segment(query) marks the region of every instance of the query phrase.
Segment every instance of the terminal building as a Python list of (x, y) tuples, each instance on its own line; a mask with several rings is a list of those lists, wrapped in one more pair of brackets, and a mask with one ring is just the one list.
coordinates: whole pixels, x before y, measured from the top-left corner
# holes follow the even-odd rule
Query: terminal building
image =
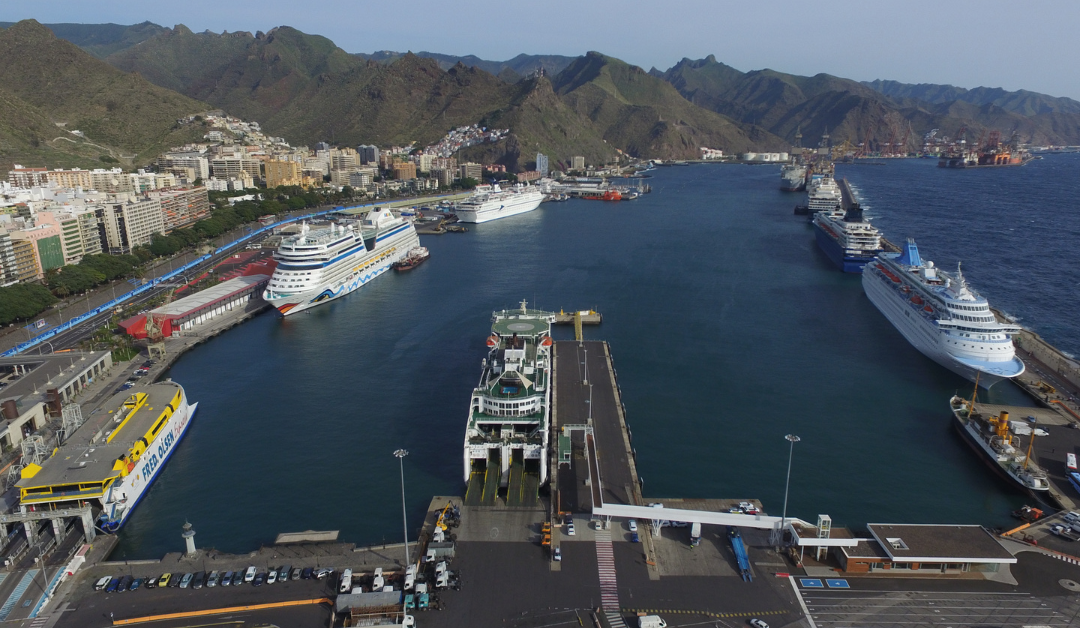
[(169, 337), (194, 328), (235, 309), (246, 307), (252, 299), (261, 299), (261, 293), (271, 276), (261, 273), (234, 278), (150, 311), (125, 320), (120, 323), (121, 328), (129, 335), (137, 339), (147, 338), (146, 324), (148, 315), (161, 319), (162, 336)]
[(1015, 564), (1017, 560), (986, 528), (976, 525), (932, 524), (868, 524), (868, 530), (873, 538), (860, 542), (857, 546), (836, 548), (836, 558), (845, 573), (888, 574), (893, 577), (905, 574), (923, 577), (930, 575), (955, 575), (973, 572), (981, 572), (988, 575), (998, 572), (1003, 565)]

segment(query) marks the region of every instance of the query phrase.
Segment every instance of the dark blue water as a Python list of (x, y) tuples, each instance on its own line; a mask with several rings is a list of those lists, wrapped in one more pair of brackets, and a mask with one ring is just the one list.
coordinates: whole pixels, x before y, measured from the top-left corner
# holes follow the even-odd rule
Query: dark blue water
[[(1001, 523), (1024, 498), (991, 476), (949, 427), (948, 397), (972, 386), (913, 350), (864, 297), (858, 277), (839, 274), (817, 249), (805, 219), (791, 215), (797, 196), (778, 192), (778, 172), (770, 167), (708, 166), (660, 169), (652, 181), (653, 193), (630, 203), (571, 202), (545, 205), (538, 212), (478, 226), (465, 234), (424, 237), (433, 258), (411, 273), (385, 276), (349, 297), (284, 321), (265, 314), (183, 355), (170, 373), (201, 406), (188, 435), (125, 528), (117, 556), (152, 557), (181, 548), (180, 527), (186, 519), (195, 524), (198, 545), (245, 552), (287, 530), (340, 530), (342, 539), (363, 544), (399, 540), (401, 533), (397, 447), (410, 450), (405, 465), (410, 518), (417, 525), (431, 495), (460, 493), (463, 428), (471, 389), (477, 380), (491, 311), (525, 300), (544, 309), (596, 307), (605, 324), (586, 333), (611, 342), (648, 497), (758, 497), (775, 513), (782, 504), (788, 433), (798, 433), (789, 512), (806, 519), (828, 512), (838, 524), (860, 525), (868, 521)], [(895, 241), (902, 230), (918, 239), (927, 256), (945, 266), (963, 258), (966, 276), (992, 300), (1065, 348), (1080, 346), (1070, 312), (1075, 311), (1076, 254), (1067, 247), (1078, 231), (1074, 206), (1080, 161), (1070, 156), (1038, 161), (1022, 169), (947, 173), (924, 161), (891, 162), (887, 167), (850, 167), (845, 173), (860, 187), (872, 213)], [(995, 400), (1024, 403), (1018, 390), (1002, 384), (990, 393)]]

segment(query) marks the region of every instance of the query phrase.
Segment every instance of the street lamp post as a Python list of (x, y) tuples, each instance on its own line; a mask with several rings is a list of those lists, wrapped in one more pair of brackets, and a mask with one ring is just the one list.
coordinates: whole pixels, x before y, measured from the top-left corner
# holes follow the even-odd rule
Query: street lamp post
[(782, 544), (784, 531), (786, 524), (786, 509), (787, 509), (791, 470), (794, 444), (801, 440), (797, 435), (789, 434), (784, 437), (790, 443), (788, 464), (782, 515), (781, 527), (778, 535), (777, 545)]
[(410, 562), (408, 543), (408, 532), (406, 514), (407, 513), (406, 506), (405, 490), (403, 468), (403, 458), (409, 454), (405, 449), (399, 449), (394, 452), (394, 456), (398, 458), (401, 477), (402, 505), (403, 513), (404, 546), (405, 554), (405, 561), (404, 565), (407, 569)]

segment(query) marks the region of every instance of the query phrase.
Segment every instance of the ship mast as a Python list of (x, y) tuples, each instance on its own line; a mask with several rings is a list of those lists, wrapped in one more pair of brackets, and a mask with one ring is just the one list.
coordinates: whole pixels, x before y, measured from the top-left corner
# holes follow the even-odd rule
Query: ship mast
[(1029, 446), (1025, 457), (1024, 468), (1025, 472), (1027, 470), (1030, 459), (1033, 446), (1034, 440), (1036, 436), (1037, 420), (1037, 416), (1035, 416), (1035, 422), (1032, 427), (1032, 433), (1029, 442)]

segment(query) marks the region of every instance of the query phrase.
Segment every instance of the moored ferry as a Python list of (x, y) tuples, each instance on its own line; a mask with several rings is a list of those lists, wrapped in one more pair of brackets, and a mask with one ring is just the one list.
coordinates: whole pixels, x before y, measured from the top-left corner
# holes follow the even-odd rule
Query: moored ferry
[(394, 215), (388, 208), (373, 209), (360, 221), (334, 221), (314, 229), (306, 223), (301, 226), (300, 233), (285, 238), (274, 255), (277, 267), (262, 296), (283, 316), (297, 313), (345, 295), (361, 287), (390, 268), (419, 245), (419, 238), (411, 221)]
[(123, 525), (185, 435), (198, 404), (189, 404), (183, 388), (172, 380), (145, 386), (137, 386), (113, 397), (103, 405), (105, 421), (89, 420), (57, 449), (51, 457), (38, 464), (26, 465), (16, 485), (20, 506), (27, 508), (76, 508), (88, 503), (93, 505), (96, 527), (104, 532), (114, 533)]
[(493, 314), (491, 333), (487, 340), (488, 354), (482, 364), (482, 375), (472, 394), (464, 440), (463, 462), (464, 480), (468, 484), (465, 502), (476, 505), (493, 505), (500, 496), (510, 505), (536, 504), (538, 488), (547, 482), (550, 420), (552, 340), (549, 334), (555, 313), (529, 309), (524, 301), (519, 309), (498, 311)]
[(955, 274), (948, 273), (934, 266), (932, 261), (922, 261), (915, 242), (909, 239), (902, 253), (881, 253), (865, 267), (862, 280), (864, 290), (869, 299), (909, 342), (925, 355), (954, 372), (986, 388), (1003, 379), (1016, 377), (1025, 371), (1024, 363), (1016, 356), (1012, 338), (1022, 330), (1018, 325), (998, 322), (986, 299), (969, 287), (958, 267)]

